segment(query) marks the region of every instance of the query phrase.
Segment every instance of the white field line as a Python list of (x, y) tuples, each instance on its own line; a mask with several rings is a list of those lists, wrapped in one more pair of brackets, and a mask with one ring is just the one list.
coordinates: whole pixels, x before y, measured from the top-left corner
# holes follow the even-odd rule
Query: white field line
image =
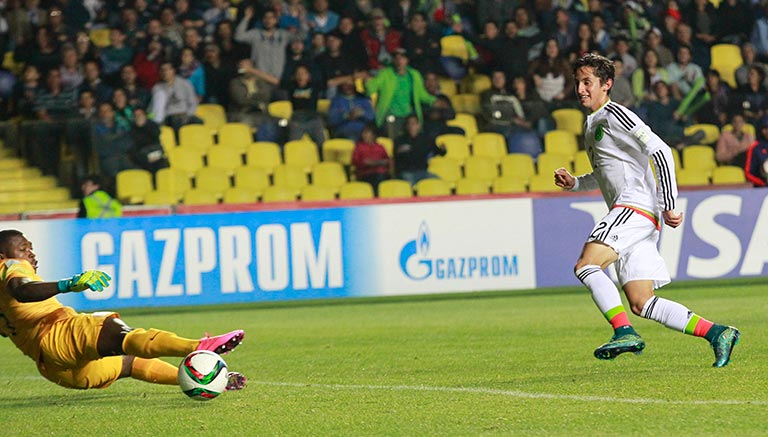
[(558, 394), (539, 393), (476, 387), (450, 387), (428, 386), (392, 385), (363, 385), (329, 384), (253, 381), (248, 381), (252, 385), (256, 385), (334, 390), (365, 391), (403, 391), (426, 392), (461, 393), (493, 395), (517, 398), (555, 400), (568, 400), (586, 402), (604, 402), (638, 404), (687, 405), (749, 405), (764, 406), (768, 405), (768, 401), (758, 400), (697, 400), (693, 399), (683, 400), (676, 400), (645, 398), (627, 398), (604, 396), (593, 396)]

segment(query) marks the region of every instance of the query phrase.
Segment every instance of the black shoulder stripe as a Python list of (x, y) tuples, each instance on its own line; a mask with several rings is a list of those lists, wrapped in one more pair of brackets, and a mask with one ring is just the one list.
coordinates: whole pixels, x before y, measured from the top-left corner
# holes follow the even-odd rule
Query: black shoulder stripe
[(630, 117), (625, 114), (619, 107), (611, 103), (606, 106), (606, 110), (607, 110), (621, 123), (623, 127), (630, 131), (634, 128), (635, 124)]

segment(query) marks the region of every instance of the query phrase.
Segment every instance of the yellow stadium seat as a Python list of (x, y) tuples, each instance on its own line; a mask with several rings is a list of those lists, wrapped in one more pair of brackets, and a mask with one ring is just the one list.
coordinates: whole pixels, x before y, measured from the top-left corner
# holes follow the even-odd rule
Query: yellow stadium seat
[(216, 169), (230, 176), (233, 174), (235, 169), (243, 165), (243, 156), (241, 152), (234, 148), (230, 148), (225, 146), (217, 145), (210, 149), (207, 156), (207, 167)]
[(247, 189), (238, 187), (230, 187), (223, 193), (222, 203), (227, 204), (241, 204), (256, 203), (258, 196), (252, 192)]
[(464, 130), (465, 136), (471, 141), (474, 136), (478, 133), (477, 121), (474, 115), (465, 113), (457, 112), (455, 118), (446, 122), (448, 126), (458, 127)]
[(675, 169), (678, 170), (682, 167), (681, 163), (680, 152), (675, 148), (671, 148), (670, 150), (673, 156), (673, 158), (675, 165)]
[(578, 144), (576, 136), (572, 131), (555, 129), (546, 133), (544, 137), (544, 151), (549, 153), (569, 155), (574, 155), (578, 150)]
[(24, 212), (43, 211), (63, 210), (70, 209), (77, 209), (79, 201), (75, 200), (59, 200), (55, 201), (48, 201), (32, 202), (28, 202), (24, 204)]
[(108, 46), (111, 44), (109, 35), (111, 30), (107, 27), (93, 29), (89, 31), (89, 37), (94, 46), (98, 48), (103, 48)]
[(203, 120), (203, 123), (212, 133), (216, 133), (227, 121), (226, 113), (224, 107), (219, 104), (206, 103), (208, 104), (199, 104), (196, 109), (195, 114), (198, 117)]
[(713, 124), (705, 124), (694, 124), (689, 126), (684, 129), (684, 133), (686, 136), (693, 135), (696, 131), (700, 130), (704, 132), (705, 136), (701, 143), (709, 145), (714, 144), (719, 140), (720, 130), (718, 126)]
[(214, 144), (214, 138), (212, 133), (206, 126), (199, 124), (190, 124), (182, 126), (179, 130), (179, 148), (190, 148), (199, 151), (203, 157)]
[(4, 183), (10, 179), (18, 179), (33, 178), (42, 176), (42, 173), (40, 169), (36, 167), (17, 167), (15, 168), (11, 168), (3, 169), (0, 173), (0, 183)]
[(330, 99), (320, 98), (322, 99), (318, 99), (317, 104), (317, 111), (318, 113), (323, 115), (327, 115), (330, 105), (331, 102)]
[(709, 185), (709, 173), (704, 172), (700, 169), (695, 169), (683, 168), (676, 172), (676, 179), (679, 186), (700, 186)]
[(246, 166), (251, 167), (260, 168), (265, 170), (270, 176), (273, 172), (275, 167), (283, 163), (281, 155), (280, 147), (277, 143), (269, 142), (254, 142), (247, 147), (246, 154)]
[(8, 51), (4, 53), (2, 64), (2, 67), (10, 71), (19, 77), (21, 75), (24, 67), (24, 64), (20, 62), (16, 62), (14, 58), (14, 51)]
[(14, 169), (26, 166), (25, 160), (21, 158), (11, 157), (7, 157), (5, 158), (0, 158), (0, 170), (5, 171), (3, 170), (10, 169)]
[(311, 176), (312, 180), (312, 185), (320, 186), (331, 189), (334, 194), (338, 193), (339, 187), (348, 182), (347, 175), (343, 167), (340, 163), (332, 161), (318, 163), (313, 167)]
[(394, 143), (393, 139), (387, 137), (381, 136), (376, 138), (376, 142), (380, 144), (384, 148), (387, 153), (387, 154), (391, 159), (394, 155)]
[(473, 73), (466, 76), (462, 81), (462, 91), (465, 93), (470, 93), (478, 95), (484, 91), (489, 89), (492, 87), (492, 83), (490, 77), (486, 75), (478, 73)]
[(712, 185), (729, 184), (741, 184), (746, 183), (745, 171), (742, 167), (726, 165), (714, 168), (712, 172)]
[[(745, 123), (743, 127), (743, 132), (750, 134), (755, 138), (757, 138), (756, 134), (756, 130), (754, 125), (750, 123)], [(730, 131), (728, 132), (733, 131), (733, 127), (731, 123), (724, 125), (721, 130), (721, 132)]]
[(556, 169), (563, 167), (567, 169), (570, 173), (572, 169), (571, 165), (572, 161), (572, 157), (567, 155), (551, 154), (545, 152), (538, 155), (537, 160), (537, 174), (546, 176), (552, 178)]
[(273, 117), (284, 120), (288, 120), (291, 118), (293, 109), (291, 101), (287, 100), (277, 100), (279, 101), (274, 101), (268, 104), (268, 113)]
[(578, 176), (589, 173), (593, 171), (588, 155), (586, 151), (580, 151), (575, 154), (574, 159), (574, 175)]
[(204, 166), (203, 159), (197, 150), (182, 147), (178, 147), (175, 149), (171, 150), (168, 154), (169, 163), (172, 168), (185, 172), (189, 178), (193, 176), (195, 172)]
[(355, 142), (348, 139), (334, 138), (325, 140), (322, 146), (323, 161), (333, 161), (338, 162), (344, 165), (351, 165), (351, 157), (355, 146)]
[(26, 204), (38, 202), (56, 202), (70, 200), (69, 189), (62, 187), (56, 187), (52, 188), (49, 188), (37, 190), (30, 190), (14, 191), (0, 192), (0, 203), (26, 203)]
[(188, 191), (192, 187), (190, 178), (187, 172), (170, 167), (161, 169), (156, 172), (155, 177), (156, 191), (168, 194), (174, 196), (175, 200), (174, 203), (178, 202), (186, 191)]
[(154, 190), (149, 192), (145, 195), (144, 202), (145, 205), (175, 205), (179, 203), (180, 195), (160, 190)]
[(380, 182), (378, 189), (378, 197), (386, 199), (409, 198), (413, 196), (413, 190), (411, 186), (407, 181), (398, 179), (391, 179)]
[(735, 78), (735, 70), (743, 64), (743, 60), (740, 47), (734, 44), (715, 44), (710, 47), (711, 63), (710, 68), (718, 71), (723, 81), (729, 84), (732, 88), (736, 88), (737, 84)]
[(469, 58), (469, 54), (466, 41), (462, 35), (447, 35), (440, 38), (441, 56), (456, 57), (466, 62)]
[(456, 186), (455, 193), (458, 195), (468, 195), (489, 194), (489, 186), (484, 180), (480, 180), (472, 178), (462, 178), (457, 181)]
[(235, 169), (234, 178), (234, 187), (245, 190), (253, 194), (254, 198), (260, 197), (264, 191), (270, 184), (268, 172), (265, 169), (257, 167), (240, 167)]
[(295, 195), (298, 195), (303, 187), (308, 184), (308, 176), (302, 167), (293, 166), (286, 164), (278, 165), (274, 170), (273, 179), (273, 185), (286, 187), (294, 190)]
[(481, 113), (481, 109), (479, 95), (475, 94), (464, 93), (458, 94), (449, 97), (456, 112), (466, 113), (476, 115)]
[(703, 171), (708, 178), (712, 171), (717, 165), (715, 159), (715, 153), (712, 147), (701, 145), (693, 145), (683, 148), (682, 155), (682, 164), (684, 169)]
[(491, 190), (496, 194), (501, 194), (524, 193), (527, 191), (527, 179), (523, 179), (512, 176), (501, 176), (493, 180)]
[(490, 132), (483, 132), (475, 135), (472, 140), (472, 155), (477, 156), (484, 156), (492, 159), (496, 164), (500, 163), (501, 157), (507, 154), (507, 148), (504, 136), (498, 133)]
[(438, 76), (438, 80), (440, 92), (445, 95), (449, 97), (454, 95), (458, 93), (456, 83), (453, 79), (446, 77)]
[(501, 161), (501, 175), (505, 177), (511, 177), (526, 181), (535, 174), (535, 168), (533, 159), (530, 155), (522, 153), (513, 153), (502, 156)]
[(531, 177), (529, 183), (529, 192), (560, 192), (563, 190), (554, 184), (554, 176), (545, 174), (538, 174)]
[(216, 194), (209, 191), (197, 189), (194, 188), (184, 193), (182, 201), (185, 205), (212, 205), (218, 203), (219, 198)]
[(160, 142), (166, 154), (177, 147), (177, 143), (175, 133), (173, 129), (169, 126), (161, 126), (160, 131)]
[[(0, 191), (14, 191), (37, 190), (42, 190), (56, 187), (58, 183), (57, 179), (53, 176), (33, 176), (35, 177), (23, 178), (9, 178), (0, 182)], [(149, 189), (152, 189), (151, 182), (151, 175)], [(142, 188), (136, 188), (140, 190)]]
[(555, 122), (556, 128), (559, 130), (566, 130), (571, 132), (578, 136), (583, 134), (584, 113), (580, 109), (570, 108), (563, 108), (552, 111), (551, 115)]
[(220, 146), (233, 149), (242, 154), (245, 154), (249, 145), (253, 142), (253, 135), (250, 126), (244, 123), (226, 123), (219, 128), (218, 133), (218, 140), (217, 144)]
[(284, 164), (302, 168), (306, 173), (310, 173), (313, 166), (319, 162), (319, 154), (316, 146), (313, 142), (304, 140), (296, 140), (286, 142), (283, 148), (284, 158)]
[(436, 137), (435, 142), (438, 146), (443, 146), (446, 150), (445, 158), (450, 158), (463, 165), (464, 162), (469, 155), (470, 157), (470, 142), (466, 136), (457, 134), (444, 134)]
[(459, 163), (450, 158), (441, 157), (440, 155), (435, 157), (431, 158), (428, 164), (428, 172), (432, 173), (448, 183), (452, 187), (454, 187), (457, 181), (462, 177), (461, 168)]
[(335, 200), (336, 196), (336, 190), (331, 187), (326, 186), (314, 185), (307, 185), (301, 189), (300, 197), (302, 201), (328, 201)]
[(452, 194), (450, 185), (443, 180), (429, 178), (431, 179), (423, 179), (417, 182), (413, 187), (417, 196), (421, 197), (428, 196), (449, 196)]
[(375, 198), (373, 188), (369, 183), (361, 181), (352, 181), (341, 186), (339, 190), (339, 198), (348, 200), (357, 199), (370, 199)]
[(195, 175), (195, 190), (200, 191), (206, 191), (214, 194), (217, 198), (221, 198), (226, 190), (231, 187), (230, 179), (229, 175), (217, 168), (205, 167), (198, 170)]
[(465, 161), (464, 170), (464, 174), (466, 178), (469, 178), (483, 181), (488, 186), (490, 186), (493, 180), (499, 176), (498, 166), (496, 164), (491, 158), (484, 156), (471, 156)]
[(291, 202), (297, 200), (297, 195), (296, 190), (289, 187), (283, 186), (268, 186), (264, 191), (262, 195), (261, 200), (268, 203), (277, 202)]
[(141, 169), (128, 169), (117, 172), (116, 179), (116, 192), (118, 200), (125, 204), (139, 204), (143, 202), (145, 194), (153, 189), (152, 175), (149, 171)]

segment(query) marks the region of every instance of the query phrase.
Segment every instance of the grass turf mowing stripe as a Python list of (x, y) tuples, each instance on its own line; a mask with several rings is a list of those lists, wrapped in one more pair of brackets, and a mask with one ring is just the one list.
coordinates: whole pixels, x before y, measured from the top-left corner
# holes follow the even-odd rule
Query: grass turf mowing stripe
[(462, 393), (496, 395), (519, 398), (534, 399), (545, 399), (568, 400), (587, 402), (610, 402), (634, 404), (704, 405), (768, 405), (768, 401), (752, 400), (673, 400), (642, 398), (623, 398), (603, 396), (594, 396), (536, 393), (478, 387), (452, 387), (397, 385), (367, 385), (345, 384), (328, 384), (281, 382), (257, 381), (249, 381), (248, 385), (257, 385), (298, 388), (311, 388), (333, 390), (362, 390), (443, 392), (450, 393)]

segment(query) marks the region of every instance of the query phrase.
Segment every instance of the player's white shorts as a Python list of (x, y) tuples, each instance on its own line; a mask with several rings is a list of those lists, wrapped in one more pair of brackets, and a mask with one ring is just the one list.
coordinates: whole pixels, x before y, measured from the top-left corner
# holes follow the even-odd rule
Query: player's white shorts
[(618, 256), (615, 266), (619, 281), (622, 286), (628, 282), (636, 280), (654, 280), (654, 288), (658, 288), (670, 282), (670, 277), (664, 261), (660, 255), (657, 247), (659, 232), (655, 224), (650, 218), (635, 210), (623, 207), (615, 207), (602, 220), (597, 223), (588, 237), (587, 242), (599, 241), (614, 249)]

